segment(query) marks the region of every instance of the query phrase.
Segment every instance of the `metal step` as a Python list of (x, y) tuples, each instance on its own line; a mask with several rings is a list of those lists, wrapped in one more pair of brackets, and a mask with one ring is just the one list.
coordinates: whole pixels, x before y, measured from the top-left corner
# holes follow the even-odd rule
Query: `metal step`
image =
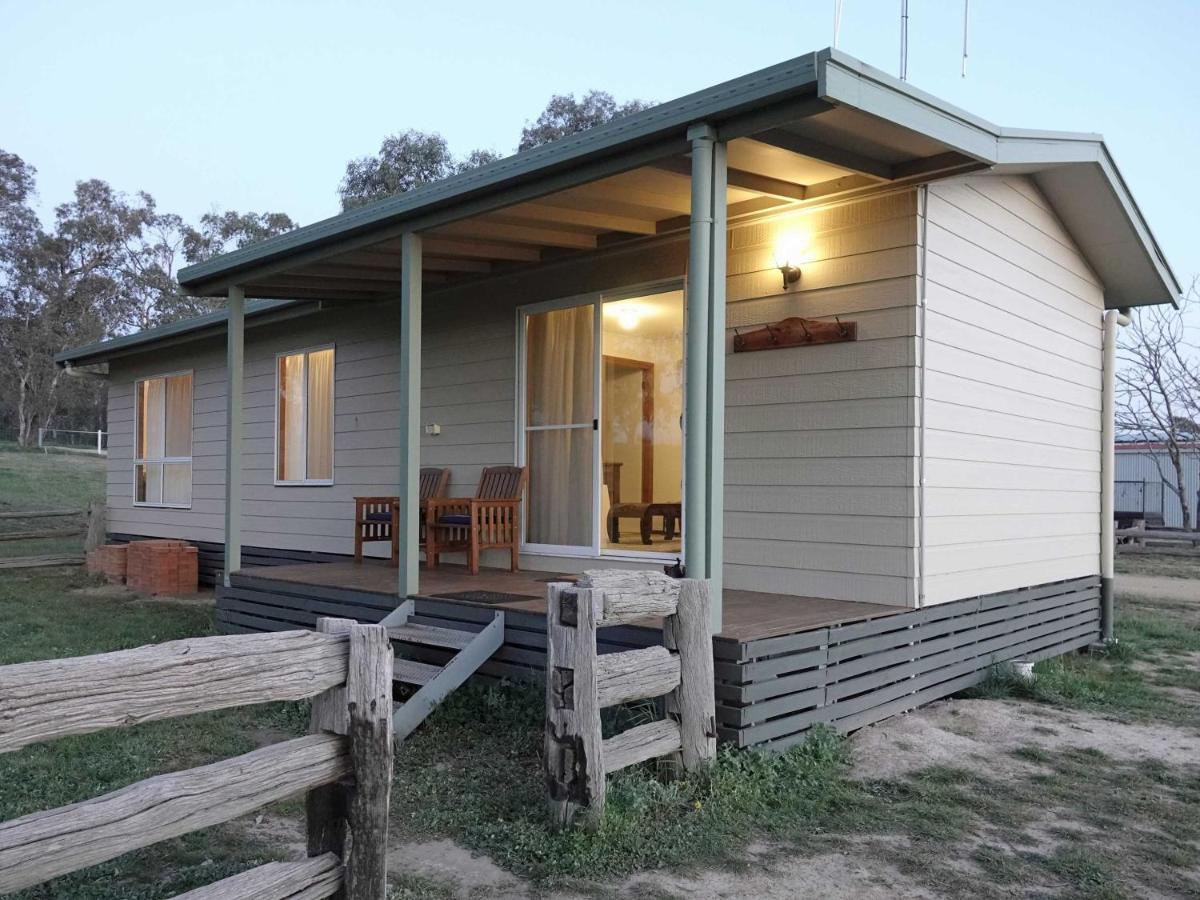
[(419, 645), (460, 650), (470, 645), (476, 636), (473, 632), (419, 624), (406, 624), (395, 627), (388, 627), (388, 634), (390, 640)]
[(414, 685), (425, 685), (432, 681), (435, 677), (443, 671), (443, 667), (397, 657), (393, 664), (393, 680)]

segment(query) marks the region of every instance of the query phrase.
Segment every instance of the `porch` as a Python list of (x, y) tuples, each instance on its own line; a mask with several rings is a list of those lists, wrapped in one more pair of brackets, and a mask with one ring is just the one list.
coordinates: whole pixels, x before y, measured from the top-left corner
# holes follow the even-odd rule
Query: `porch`
[[(725, 588), (723, 592), (724, 620), (722, 630), (714, 637), (717, 642), (746, 643), (816, 628), (903, 612), (905, 607), (775, 594)], [(422, 568), (414, 598), (499, 610), (529, 613), (544, 617), (546, 610), (546, 584), (555, 581), (576, 581), (577, 575), (532, 571), (511, 572), (505, 569), (483, 568), (478, 575), (470, 575), (463, 565), (443, 564), (432, 570)], [(232, 578), (239, 583), (269, 581), (314, 588), (335, 588), (347, 592), (381, 595), (394, 605), (399, 599), (395, 569), (383, 560), (367, 559), (360, 564), (352, 561), (245, 567)], [(658, 623), (646, 622), (646, 631), (657, 630)], [(596, 568), (604, 567), (603, 561), (596, 561)]]

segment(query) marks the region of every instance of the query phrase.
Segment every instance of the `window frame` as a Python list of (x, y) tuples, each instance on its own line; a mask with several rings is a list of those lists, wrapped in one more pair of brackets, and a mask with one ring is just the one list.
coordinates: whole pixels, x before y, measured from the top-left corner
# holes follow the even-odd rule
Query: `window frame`
[[(195, 392), (195, 369), (183, 369), (136, 378), (133, 385), (134, 413), (132, 481), (131, 499), (133, 507), (191, 510), (194, 496)], [(162, 424), (164, 437), (166, 432), (166, 379), (185, 375), (190, 376), (190, 412), (191, 426), (189, 434), (189, 447), (192, 451), (188, 457), (137, 457), (138, 441), (141, 430), (141, 406), (138, 402), (138, 386), (147, 382), (160, 379), (164, 381), (162, 404)], [(137, 495), (139, 466), (160, 465), (160, 478), (159, 497), (163, 496), (165, 485), (165, 466), (169, 464), (185, 464), (189, 465), (189, 500), (186, 504), (178, 503), (139, 501)]]
[[(335, 485), (336, 467), (335, 435), (336, 415), (336, 368), (337, 362), (336, 343), (314, 345), (276, 352), (272, 388), (274, 398), (273, 455), (272, 478), (275, 487), (326, 487)], [(280, 423), (280, 412), (281, 400), (279, 390), (280, 365), (282, 359), (303, 354), (305, 358), (303, 385), (303, 432), (306, 451), (305, 460), (305, 471), (307, 477), (308, 403), (308, 355), (330, 349), (334, 354), (330, 390), (330, 477), (326, 479), (313, 479), (309, 478), (284, 480), (279, 477)]]

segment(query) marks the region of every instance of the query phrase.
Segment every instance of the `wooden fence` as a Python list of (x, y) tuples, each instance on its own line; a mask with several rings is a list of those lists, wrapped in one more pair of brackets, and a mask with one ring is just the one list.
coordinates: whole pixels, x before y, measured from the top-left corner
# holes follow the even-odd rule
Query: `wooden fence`
[[(0, 526), (0, 543), (84, 537), (83, 549), (90, 550), (103, 541), (104, 533), (105, 512), (103, 503), (92, 503), (86, 510), (66, 509), (0, 512), (0, 522), (7, 520), (21, 523), (43, 519), (74, 520), (61, 523), (56, 529), (40, 528), (36, 530), (9, 531)], [(15, 568), (28, 568), (79, 565), (85, 561), (81, 552), (60, 553), (0, 558), (0, 569)]]
[[(595, 826), (604, 810), (607, 774), (662, 755), (677, 754), (684, 769), (692, 772), (715, 757), (716, 737), (712, 643), (710, 634), (708, 584), (700, 580), (677, 580), (654, 572), (605, 571), (588, 573), (577, 585), (554, 583), (548, 587), (547, 713), (545, 758), (551, 817), (560, 826), (570, 826), (580, 814), (586, 823)], [(596, 648), (598, 628), (662, 617), (664, 645), (599, 655)], [(601, 709), (665, 695), (668, 718), (634, 727), (607, 739), (602, 738)]]
[(100, 655), (0, 666), (0, 753), (38, 742), (146, 721), (252, 704), (313, 697), (311, 734), (193, 769), (156, 776), (94, 799), (0, 823), (0, 893), (19, 890), (115, 858), (121, 854), (232, 819), (299, 792), (307, 792), (307, 860), (268, 864), (185, 894), (188, 899), (343, 896), (349, 900), (381, 900), (385, 896), (387, 821), (392, 759), (392, 649), (384, 627), (328, 618), (320, 620), (318, 630), (187, 639)]

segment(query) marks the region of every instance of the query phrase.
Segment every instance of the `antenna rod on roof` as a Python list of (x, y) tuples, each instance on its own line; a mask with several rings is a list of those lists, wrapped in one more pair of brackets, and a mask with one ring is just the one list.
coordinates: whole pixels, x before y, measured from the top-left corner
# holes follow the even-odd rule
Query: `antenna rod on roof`
[(903, 81), (907, 80), (908, 35), (908, 0), (901, 0), (900, 56), (899, 78)]
[(968, 46), (969, 0), (964, 0), (963, 37), (963, 45), (961, 71), (961, 77), (965, 78), (967, 74)]
[(833, 46), (835, 49), (839, 46), (842, 11), (842, 0), (834, 0), (834, 29)]

